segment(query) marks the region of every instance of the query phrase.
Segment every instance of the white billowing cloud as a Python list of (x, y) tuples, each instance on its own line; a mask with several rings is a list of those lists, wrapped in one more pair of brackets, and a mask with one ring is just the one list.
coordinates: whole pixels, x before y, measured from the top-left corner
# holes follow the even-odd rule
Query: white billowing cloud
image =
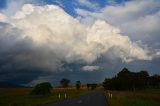
[(92, 71), (99, 70), (101, 68), (98, 66), (92, 66), (86, 65), (88, 66), (84, 66), (82, 67), (82, 71), (86, 71), (91, 72)]
[(6, 22), (7, 21), (7, 17), (3, 14), (0, 13), (0, 21), (2, 22)]
[[(136, 0), (131, 1), (127, 2), (123, 5), (111, 6), (107, 6), (101, 10), (101, 14), (100, 12), (99, 17), (100, 17), (111, 22), (115, 24), (117, 23), (121, 25), (122, 24), (130, 22), (138, 19), (141, 18), (146, 17), (144, 16), (151, 14), (149, 15), (153, 15), (156, 10), (160, 7), (159, 4), (160, 2), (156, 0), (150, 0), (146, 2), (146, 0), (140, 0), (142, 1)], [(152, 12), (154, 13), (151, 13)]]
[(160, 50), (157, 50), (155, 54), (155, 56), (160, 56)]
[(91, 13), (90, 11), (82, 10), (84, 9), (77, 8), (76, 10), (75, 8), (76, 14), (77, 12), (79, 16), (77, 17), (78, 21), (79, 19), (81, 23), (85, 25), (91, 26), (97, 19), (97, 17), (94, 17)]
[[(123, 61), (128, 62), (135, 59), (145, 60), (149, 60), (152, 58), (146, 54), (148, 51), (143, 49), (140, 47), (135, 43), (131, 42), (128, 36), (122, 36), (119, 29), (110, 25), (103, 21), (96, 21), (89, 31), (88, 37), (87, 41), (91, 43), (95, 43), (95, 41), (98, 45), (97, 47), (93, 47), (93, 49), (96, 49), (95, 52), (98, 55), (100, 52), (101, 50), (101, 54), (104, 54), (111, 49), (113, 50), (113, 56), (115, 56), (121, 58)], [(102, 29), (104, 30), (101, 30)], [(108, 30), (109, 29), (111, 30)]]
[(77, 1), (79, 5), (89, 7), (87, 8), (91, 8), (94, 9), (99, 7), (99, 5), (98, 4), (94, 2), (90, 2), (89, 0), (75, 0)]
[[(120, 28), (121, 31), (129, 36), (134, 40), (143, 40), (148, 41), (148, 39), (160, 39), (159, 36), (159, 24), (157, 23), (160, 23), (160, 1), (158, 0), (147, 0), (149, 1), (143, 0), (133, 0), (131, 1), (126, 2), (122, 5), (114, 5), (108, 6), (108, 5), (100, 10), (100, 11), (91, 12), (86, 10), (80, 9), (78, 8), (74, 10), (79, 14), (79, 15), (78, 19), (81, 20), (82, 23), (89, 24), (93, 24), (97, 19), (101, 19), (104, 20), (109, 23)], [(92, 22), (90, 21), (87, 20), (92, 20)]]
[(22, 8), (24, 4), (29, 3), (37, 3), (36, 0), (6, 0), (6, 8), (5, 8), (2, 10), (1, 11), (7, 15), (11, 15), (15, 14), (15, 12)]
[[(107, 55), (108, 52), (112, 52), (112, 57), (123, 59), (121, 60), (125, 62), (129, 62), (135, 60), (150, 60), (153, 58), (148, 54), (148, 50), (143, 48), (135, 42), (131, 41), (128, 36), (121, 35), (120, 29), (117, 28), (101, 20), (97, 20), (92, 26), (87, 26), (81, 23), (75, 18), (66, 13), (64, 10), (57, 6), (53, 5), (40, 6), (36, 6), (29, 4), (25, 4), (20, 11), (17, 11), (15, 15), (10, 17), (4, 18), (7, 20), (8, 26), (3, 27), (4, 25), (2, 24), (3, 30), (1, 30), (0, 38), (4, 43), (1, 48), (7, 48), (5, 53), (11, 54), (12, 60), (20, 66), (42, 68), (42, 69), (55, 70), (60, 67), (62, 67), (61, 61), (70, 63), (75, 62), (79, 62), (92, 63), (98, 58), (103, 55)], [(14, 48), (15, 55), (11, 53), (10, 48)], [(23, 45), (27, 49), (23, 50)], [(0, 21), (5, 20), (2, 18), (0, 18)], [(7, 43), (11, 44), (13, 45), (8, 45)], [(15, 43), (18, 41), (19, 43)], [(16, 32), (15, 34), (14, 29)]]
[(160, 56), (160, 51), (155, 54), (159, 56)]

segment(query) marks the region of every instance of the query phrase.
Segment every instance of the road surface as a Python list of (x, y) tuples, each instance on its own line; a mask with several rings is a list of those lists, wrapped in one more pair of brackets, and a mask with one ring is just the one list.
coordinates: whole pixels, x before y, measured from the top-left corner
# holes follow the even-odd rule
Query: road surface
[(104, 92), (101, 88), (100, 90), (97, 90), (82, 96), (66, 100), (61, 101), (51, 104), (47, 104), (44, 106), (107, 106), (106, 98), (104, 94)]

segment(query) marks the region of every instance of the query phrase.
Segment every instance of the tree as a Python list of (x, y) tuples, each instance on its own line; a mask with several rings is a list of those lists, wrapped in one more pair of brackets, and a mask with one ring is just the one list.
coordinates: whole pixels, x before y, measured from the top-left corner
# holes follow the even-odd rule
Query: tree
[(81, 86), (81, 82), (80, 81), (76, 81), (76, 86), (77, 90), (79, 90)]
[(90, 88), (90, 84), (87, 83), (87, 88), (89, 89)]
[[(106, 89), (113, 90), (132, 90), (141, 89), (145, 89), (150, 86), (154, 86), (152, 85), (154, 81), (155, 82), (156, 82), (153, 77), (150, 77), (147, 71), (133, 72), (129, 71), (127, 68), (123, 68), (122, 71), (121, 71), (114, 77), (110, 79), (105, 79), (103, 83), (103, 87)], [(158, 85), (158, 83), (157, 83), (154, 85)], [(156, 81), (158, 82), (158, 80)]]
[(35, 86), (31, 92), (31, 94), (38, 95), (47, 95), (51, 93), (51, 89), (52, 87), (50, 83), (48, 82), (42, 82), (44, 83), (40, 83)]
[(87, 84), (87, 88), (93, 90), (97, 87), (97, 84), (93, 83), (91, 84)]
[(63, 78), (60, 82), (63, 87), (66, 88), (67, 88), (70, 82), (71, 81), (65, 78)]
[(91, 84), (91, 90), (92, 90), (96, 89), (97, 85), (98, 84), (93, 84), (95, 83)]
[(149, 85), (153, 87), (154, 88), (160, 88), (160, 75), (154, 75), (150, 77), (149, 81)]

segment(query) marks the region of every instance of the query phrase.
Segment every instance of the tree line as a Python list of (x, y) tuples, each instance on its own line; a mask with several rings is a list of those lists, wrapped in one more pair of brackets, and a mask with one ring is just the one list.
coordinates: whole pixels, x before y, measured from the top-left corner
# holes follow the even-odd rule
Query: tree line
[[(51, 94), (52, 85), (48, 82), (43, 82), (38, 84), (33, 88), (33, 90), (31, 92), (32, 95), (47, 95)], [(70, 80), (68, 79), (64, 78), (60, 81), (61, 87), (66, 88), (70, 87), (69, 86)], [(86, 84), (87, 88), (93, 90), (97, 87), (97, 84), (93, 83), (91, 84)], [(80, 81), (76, 81), (76, 82), (75, 86), (77, 90), (81, 90), (80, 89), (82, 85)]]
[(122, 71), (121, 71), (114, 77), (110, 79), (106, 78), (103, 83), (103, 87), (106, 89), (111, 90), (134, 90), (139, 89), (154, 88), (160, 88), (160, 76), (158, 75), (149, 76), (148, 72), (147, 71), (133, 72), (129, 71), (127, 68), (123, 68)]
[[(147, 71), (133, 72), (129, 71), (127, 68), (123, 68), (115, 77), (108, 79), (110, 78), (106, 78), (102, 84), (104, 88), (104, 89), (109, 90), (135, 90), (139, 89), (154, 88), (160, 88), (160, 75), (156, 75), (150, 76), (149, 75)], [(52, 86), (51, 85), (49, 82), (42, 82), (44, 83), (37, 84), (31, 92), (31, 94), (40, 95), (47, 95), (51, 93)], [(65, 78), (64, 78), (60, 81), (61, 87), (66, 88), (70, 87), (69, 86), (70, 80)], [(101, 86), (101, 84), (91, 83), (89, 83), (85, 85), (88, 89), (94, 90), (97, 86)], [(81, 90), (79, 89), (83, 86), (82, 85), (80, 81), (76, 81), (75, 86), (77, 90)]]

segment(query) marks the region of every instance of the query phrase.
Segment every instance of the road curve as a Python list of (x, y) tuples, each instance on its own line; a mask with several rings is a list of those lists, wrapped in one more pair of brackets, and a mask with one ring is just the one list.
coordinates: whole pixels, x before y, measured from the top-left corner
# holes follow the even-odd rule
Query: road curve
[(57, 102), (52, 104), (47, 104), (43, 106), (107, 106), (106, 98), (104, 94), (104, 92), (101, 88), (100, 90), (97, 90), (89, 93), (85, 95), (70, 99)]

